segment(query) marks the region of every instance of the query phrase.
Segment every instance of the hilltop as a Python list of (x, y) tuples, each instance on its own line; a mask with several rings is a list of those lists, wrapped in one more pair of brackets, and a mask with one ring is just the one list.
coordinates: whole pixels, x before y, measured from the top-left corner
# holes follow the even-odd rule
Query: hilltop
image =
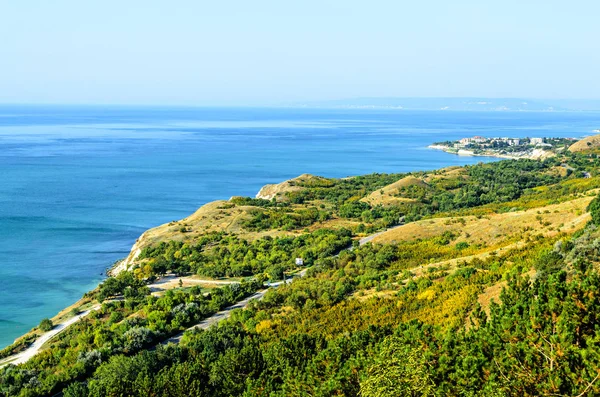
[(595, 150), (600, 147), (600, 135), (594, 135), (582, 139), (570, 146), (568, 150), (574, 153)]

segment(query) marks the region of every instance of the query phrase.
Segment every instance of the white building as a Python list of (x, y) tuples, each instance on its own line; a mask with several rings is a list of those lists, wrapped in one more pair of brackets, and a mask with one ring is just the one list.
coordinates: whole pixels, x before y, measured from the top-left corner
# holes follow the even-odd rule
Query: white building
[(463, 145), (467, 145), (473, 143), (482, 143), (487, 141), (487, 139), (483, 137), (479, 136), (475, 136), (471, 138), (463, 138), (459, 140), (459, 143)]
[(530, 138), (530, 144), (535, 145), (539, 145), (544, 143), (544, 142), (543, 138)]

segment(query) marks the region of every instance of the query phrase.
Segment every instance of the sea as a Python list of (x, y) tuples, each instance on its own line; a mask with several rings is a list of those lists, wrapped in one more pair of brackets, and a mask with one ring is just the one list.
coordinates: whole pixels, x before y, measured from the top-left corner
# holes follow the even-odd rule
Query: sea
[(104, 279), (106, 269), (116, 261), (126, 256), (137, 237), (148, 228), (185, 217), (207, 202), (237, 195), (254, 196), (264, 184), (275, 183), (306, 173), (332, 177), (343, 177), (362, 174), (407, 172), (499, 160), (491, 158), (458, 156), (427, 148), (430, 143), (479, 135), (489, 137), (584, 137), (600, 127), (600, 112), (471, 112), (356, 109), (262, 108), (231, 108), (1, 105), (0, 113), (0, 348), (9, 345), (17, 337), (74, 302)]

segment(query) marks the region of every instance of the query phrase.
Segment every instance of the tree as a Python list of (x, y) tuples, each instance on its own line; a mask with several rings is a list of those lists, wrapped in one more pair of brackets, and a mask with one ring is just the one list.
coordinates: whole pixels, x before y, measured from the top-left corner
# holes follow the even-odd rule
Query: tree
[(597, 197), (589, 204), (588, 209), (589, 213), (590, 212), (592, 219), (592, 223), (596, 225), (600, 225), (600, 201), (598, 197)]
[(88, 395), (88, 389), (86, 383), (76, 382), (71, 384), (63, 391), (63, 396), (66, 397), (87, 397)]
[(44, 332), (47, 332), (51, 330), (54, 326), (52, 321), (50, 319), (46, 318), (44, 318), (40, 323), (38, 328)]
[(136, 327), (130, 329), (122, 335), (126, 339), (124, 344), (127, 351), (132, 352), (138, 351), (148, 344), (153, 341), (153, 332), (149, 329), (145, 327)]
[(383, 342), (379, 356), (375, 359), (375, 363), (368, 368), (367, 375), (360, 385), (360, 393), (362, 397), (373, 397), (386, 396), (390, 397), (413, 396), (434, 396), (434, 385), (430, 377), (429, 367), (422, 351), (406, 344), (402, 340), (391, 337)]

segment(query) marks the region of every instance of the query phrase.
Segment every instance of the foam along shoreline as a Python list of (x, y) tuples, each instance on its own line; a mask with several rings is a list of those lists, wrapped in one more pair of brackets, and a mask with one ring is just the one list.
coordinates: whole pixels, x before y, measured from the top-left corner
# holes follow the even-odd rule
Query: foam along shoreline
[(442, 145), (429, 145), (428, 148), (436, 150), (441, 150), (447, 153), (461, 156), (484, 157), (492, 157), (506, 159), (511, 159), (515, 160), (520, 159), (530, 159), (537, 160), (546, 158), (554, 154), (542, 149), (534, 149), (530, 154), (519, 156), (498, 153), (493, 151), (487, 151), (480, 153), (476, 153), (472, 151), (463, 149), (458, 149), (458, 150)]

